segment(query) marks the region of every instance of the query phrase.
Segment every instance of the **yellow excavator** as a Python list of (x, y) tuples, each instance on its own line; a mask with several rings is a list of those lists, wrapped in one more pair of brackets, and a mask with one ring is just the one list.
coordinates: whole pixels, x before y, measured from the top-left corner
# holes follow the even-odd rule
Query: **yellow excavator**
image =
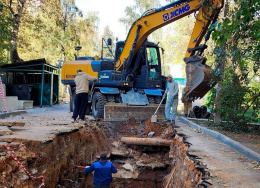
[[(78, 57), (73, 61), (65, 62), (62, 68), (62, 83), (70, 86), (72, 96), (73, 97), (75, 84), (73, 80), (76, 75), (76, 70), (81, 69), (92, 76), (98, 77), (98, 81), (95, 84), (91, 83), (93, 90), (89, 97), (89, 101), (94, 118), (117, 119), (123, 119), (127, 118), (126, 114), (129, 113), (133, 116), (141, 115), (143, 119), (145, 113), (149, 118), (153, 110), (149, 113), (147, 106), (152, 103), (159, 103), (164, 92), (165, 86), (165, 79), (161, 73), (161, 62), (159, 46), (151, 42), (147, 41), (147, 37), (154, 31), (162, 27), (193, 13), (195, 14), (196, 21), (187, 50), (184, 60), (186, 64), (186, 86), (182, 98), (184, 105), (184, 113), (187, 114), (192, 105), (192, 101), (202, 97), (214, 86), (214, 82), (210, 84), (211, 80), (210, 67), (206, 65), (206, 58), (201, 55), (207, 47), (206, 42), (210, 39), (209, 25), (216, 23), (220, 11), (223, 6), (224, 0), (179, 0), (159, 8), (146, 11), (138, 20), (134, 22), (125, 41), (120, 41), (116, 43), (114, 59), (108, 59), (89, 57)], [(205, 35), (205, 43), (200, 45)], [(112, 40), (108, 40), (107, 44), (108, 48)], [(138, 106), (138, 108), (131, 108), (131, 106)], [(113, 103), (108, 105), (107, 103)]]

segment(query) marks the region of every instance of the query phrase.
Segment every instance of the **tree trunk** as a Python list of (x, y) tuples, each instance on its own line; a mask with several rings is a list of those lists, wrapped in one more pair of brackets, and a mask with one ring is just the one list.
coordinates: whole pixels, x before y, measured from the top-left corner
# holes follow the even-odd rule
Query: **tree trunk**
[[(222, 82), (219, 82), (217, 85), (216, 93), (215, 104), (216, 109), (221, 109), (221, 100), (222, 96), (220, 92), (222, 88)], [(221, 119), (221, 112), (217, 111), (215, 114), (214, 119), (214, 123), (220, 123)]]
[[(216, 92), (215, 104), (216, 109), (221, 109), (222, 96), (221, 91), (223, 87), (222, 83), (224, 74), (224, 66), (226, 59), (226, 55), (225, 53), (226, 49), (225, 45), (223, 45), (221, 51), (222, 49), (221, 56), (219, 66), (220, 73), (222, 77), (220, 81), (218, 82)], [(220, 123), (221, 119), (221, 112), (219, 111), (215, 113), (214, 119), (214, 123)], [(226, 2), (224, 8), (223, 16), (224, 18), (227, 16), (229, 5), (228, 7), (228, 2)]]
[(9, 8), (11, 12), (13, 15), (12, 35), (11, 46), (11, 50), (10, 54), (11, 62), (14, 63), (23, 61), (24, 60), (20, 59), (17, 48), (18, 44), (18, 40), (19, 30), (21, 19), (23, 12), (26, 1), (27, 0), (19, 0), (17, 1), (17, 5), (16, 9), (17, 11), (16, 13), (12, 7), (12, 1)]

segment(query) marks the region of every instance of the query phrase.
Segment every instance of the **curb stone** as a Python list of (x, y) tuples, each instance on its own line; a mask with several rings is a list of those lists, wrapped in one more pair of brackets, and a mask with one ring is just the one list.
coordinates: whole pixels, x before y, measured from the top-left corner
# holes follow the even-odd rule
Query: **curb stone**
[(198, 125), (194, 123), (183, 117), (179, 117), (179, 118), (183, 123), (187, 124), (192, 127), (201, 131), (206, 135), (211, 137), (221, 142), (235, 150), (245, 156), (251, 159), (251, 160), (258, 161), (256, 162), (260, 163), (260, 154), (239, 143), (224, 135), (216, 131), (214, 131)]

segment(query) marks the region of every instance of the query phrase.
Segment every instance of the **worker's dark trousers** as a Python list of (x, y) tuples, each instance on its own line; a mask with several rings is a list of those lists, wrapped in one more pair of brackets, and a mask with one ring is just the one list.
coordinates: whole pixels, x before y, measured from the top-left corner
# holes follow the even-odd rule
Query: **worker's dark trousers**
[(74, 109), (72, 118), (76, 120), (79, 115), (79, 119), (84, 120), (85, 118), (86, 111), (88, 103), (88, 93), (78, 93), (80, 94), (76, 94), (74, 104)]
[(94, 188), (110, 188), (110, 185), (102, 184), (94, 184)]

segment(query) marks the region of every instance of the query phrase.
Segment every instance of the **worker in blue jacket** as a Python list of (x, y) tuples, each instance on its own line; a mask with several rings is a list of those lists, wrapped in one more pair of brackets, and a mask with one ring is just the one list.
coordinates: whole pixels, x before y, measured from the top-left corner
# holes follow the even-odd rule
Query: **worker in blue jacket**
[(94, 188), (109, 188), (112, 181), (112, 173), (117, 173), (117, 170), (112, 163), (113, 162), (107, 161), (107, 153), (103, 152), (100, 155), (100, 160), (96, 162), (92, 163), (92, 165), (88, 167), (88, 166), (85, 168), (84, 172), (86, 173), (90, 173), (94, 171), (94, 181), (93, 179)]

